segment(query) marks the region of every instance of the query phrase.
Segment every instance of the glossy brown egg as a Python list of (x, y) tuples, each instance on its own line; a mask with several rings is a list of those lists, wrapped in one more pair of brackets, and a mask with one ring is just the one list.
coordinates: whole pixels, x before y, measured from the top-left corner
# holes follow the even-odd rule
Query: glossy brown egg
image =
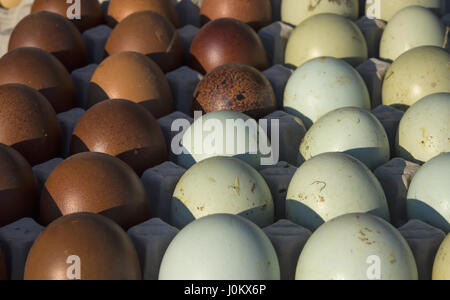
[(76, 103), (75, 92), (75, 87), (69, 74), (65, 68), (54, 56), (43, 50), (36, 48), (18, 48), (4, 55), (0, 60), (0, 84), (17, 83), (23, 84), (35, 89), (45, 96), (49, 101), (57, 113), (67, 111), (74, 107)]
[(203, 27), (194, 39), (190, 51), (190, 66), (202, 73), (206, 73), (223, 64), (235, 62), (246, 64), (261, 70), (268, 68), (267, 56), (261, 40), (254, 30), (249, 26), (237, 20), (226, 18), (224, 19), (218, 19), (210, 22)]
[(138, 257), (135, 248), (125, 231), (112, 221), (100, 215), (89, 213), (75, 213), (58, 219), (46, 227), (34, 243), (30, 251), (26, 262), (24, 280), (140, 280), (142, 279)]
[(263, 117), (276, 110), (277, 106), (275, 95), (272, 87), (270, 83), (261, 72), (254, 68), (247, 65), (236, 63), (231, 63), (219, 67), (208, 73), (201, 81), (198, 85), (194, 93), (193, 110), (200, 110), (206, 113), (223, 110), (231, 110), (244, 113), (256, 119)]
[[(70, 20), (81, 32), (104, 23), (103, 13), (99, 0), (80, 0), (79, 3), (80, 7), (81, 19), (74, 18)], [(31, 12), (46, 11), (56, 13), (66, 18), (67, 18), (68, 9), (70, 13), (75, 13), (72, 9), (74, 3), (67, 3), (67, 1), (55, 0), (35, 0), (32, 6)]]
[(56, 157), (59, 153), (61, 141), (61, 132), (58, 120), (54, 109), (44, 96), (32, 88), (19, 84), (9, 84), (0, 86), (0, 142), (14, 148), (22, 154), (32, 166), (41, 163)]
[(236, 19), (250, 25), (253, 29), (258, 30), (263, 27), (269, 25), (272, 21), (272, 9), (270, 0), (229, 0), (225, 1), (211, 0), (203, 0), (200, 13), (201, 15), (201, 23), (204, 24), (212, 20), (223, 18), (231, 18)]
[(172, 0), (125, 0), (127, 1), (119, 0), (111, 0), (108, 9), (108, 14), (106, 18), (107, 24), (112, 27), (116, 26), (116, 24), (120, 22), (128, 16), (136, 12), (143, 11), (153, 11), (163, 16), (167, 19), (176, 27), (180, 27), (179, 17), (174, 4)]
[(167, 149), (162, 131), (157, 122), (150, 112), (138, 104), (125, 100), (108, 100), (97, 104), (88, 110), (79, 121), (76, 126), (72, 136), (71, 147), (71, 154), (88, 151), (106, 153), (119, 158), (125, 162), (136, 171), (139, 176), (147, 169), (166, 161), (167, 157)]
[(48, 51), (61, 61), (66, 68), (70, 71), (83, 66), (87, 65), (87, 51), (82, 38), (81, 34), (76, 27), (63, 17), (55, 13), (44, 11), (29, 14), (19, 22), (11, 34), (8, 47), (9, 51), (22, 47), (36, 47)]
[(183, 44), (174, 26), (164, 17), (154, 12), (148, 11), (142, 11), (130, 15), (115, 27), (108, 40), (105, 47), (105, 51), (109, 55), (124, 51), (134, 51), (148, 56), (156, 62), (164, 72), (169, 72), (181, 66), (184, 59), (184, 53)]
[(7, 225), (25, 217), (34, 217), (34, 212), (37, 207), (37, 194), (36, 182), (30, 165), (21, 154), (12, 148), (0, 143), (0, 227)]
[(174, 107), (170, 88), (166, 77), (157, 64), (152, 60), (144, 55), (133, 52), (123, 52), (113, 55), (104, 60), (95, 71), (88, 89), (88, 107), (107, 99), (122, 99), (131, 101), (142, 105), (154, 115), (157, 119), (174, 111)]
[(63, 215), (79, 212), (89, 212), (102, 214), (115, 221), (125, 229), (148, 220), (150, 216), (149, 201), (142, 183), (134, 171), (125, 163), (119, 159), (103, 153), (85, 152), (70, 157), (57, 166), (51, 174), (45, 184), (40, 203), (40, 222), (45, 225)]

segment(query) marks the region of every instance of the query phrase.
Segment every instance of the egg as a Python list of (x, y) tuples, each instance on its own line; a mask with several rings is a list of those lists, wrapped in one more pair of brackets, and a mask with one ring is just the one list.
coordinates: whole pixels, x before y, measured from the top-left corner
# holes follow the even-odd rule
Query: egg
[(413, 6), (422, 6), (434, 11), (436, 13), (443, 14), (445, 10), (445, 5), (444, 1), (440, 0), (407, 0), (409, 1), (401, 0), (378, 0), (371, 2), (367, 1), (366, 6), (366, 15), (370, 17), (375, 17), (384, 21), (389, 22), (394, 15), (401, 10), (406, 7)]
[(8, 280), (8, 277), (6, 263), (5, 252), (4, 254), (3, 248), (2, 250), (0, 246), (0, 281), (7, 280)]
[(167, 160), (167, 149), (162, 131), (154, 117), (148, 111), (138, 104), (124, 100), (109, 100), (98, 103), (87, 111), (78, 122), (73, 132), (71, 143), (71, 153), (74, 154), (87, 151), (105, 153), (119, 158), (125, 162), (136, 171), (139, 176), (147, 169), (162, 163)]
[(110, 218), (126, 229), (150, 219), (149, 201), (143, 185), (136, 173), (126, 164), (119, 159), (103, 153), (85, 152), (70, 157), (58, 165), (50, 175), (45, 184), (40, 203), (40, 223), (46, 225), (61, 216), (79, 212), (89, 212), (101, 214)]
[(33, 217), (35, 208), (37, 207), (37, 193), (36, 182), (30, 165), (21, 154), (12, 148), (0, 143), (0, 227), (5, 226), (18, 220), (25, 217)]
[(141, 270), (137, 254), (133, 244), (127, 234), (114, 222), (103, 216), (91, 213), (75, 213), (56, 220), (44, 229), (32, 246), (26, 262), (24, 280), (72, 280), (76, 279), (87, 280), (141, 280)]
[(61, 61), (66, 68), (70, 71), (84, 66), (88, 63), (87, 58), (87, 51), (81, 34), (76, 27), (63, 17), (54, 13), (45, 11), (41, 11), (29, 15), (22, 19), (16, 26), (10, 36), (8, 47), (9, 51), (22, 47), (33, 47), (40, 48), (49, 52)]
[(289, 79), (285, 89), (283, 103), (285, 111), (300, 118), (307, 128), (327, 113), (336, 109), (346, 107), (358, 107), (370, 110), (371, 105), (369, 93), (365, 83), (360, 74), (350, 65), (342, 60), (330, 57), (323, 57), (313, 59), (298, 67)]
[(3, 56), (0, 60), (0, 85), (15, 83), (23, 84), (37, 90), (47, 98), (57, 113), (64, 112), (76, 106), (75, 88), (71, 78), (68, 72), (62, 64), (53, 56), (47, 52), (37, 48), (25, 47), (13, 50)]
[(283, 0), (281, 3), (281, 18), (283, 22), (296, 26), (308, 18), (317, 14), (330, 13), (341, 15), (356, 21), (359, 15), (359, 0), (333, 1), (313, 1)]
[(433, 266), (432, 277), (433, 280), (450, 280), (450, 235), (449, 233), (442, 243), (436, 255)]
[(243, 161), (234, 158), (217, 156), (201, 161), (190, 168), (181, 178), (175, 188), (171, 203), (171, 224), (181, 229), (191, 222), (202, 217), (218, 213), (228, 213), (242, 216), (250, 220), (260, 227), (270, 226), (274, 221), (274, 205), (269, 187), (262, 176), (254, 169)]
[(205, 25), (195, 37), (190, 48), (190, 66), (194, 69), (204, 74), (222, 65), (233, 62), (246, 64), (261, 70), (265, 70), (268, 66), (267, 54), (259, 37), (251, 27), (237, 20), (229, 18), (223, 18), (212, 21)]
[(299, 258), (295, 276), (296, 280), (372, 280), (376, 279), (383, 280), (418, 280), (418, 273), (416, 263), (412, 252), (407, 243), (398, 230), (381, 218), (367, 214), (354, 213), (341, 216), (327, 222), (317, 229), (309, 239), (303, 249)]
[(158, 119), (174, 111), (174, 106), (168, 81), (161, 70), (155, 62), (144, 55), (133, 52), (122, 52), (113, 55), (104, 60), (98, 67), (94, 73), (88, 88), (88, 106), (90, 107), (101, 101), (109, 99), (122, 99), (131, 101), (142, 105)]
[(409, 219), (418, 219), (423, 221), (443, 230), (448, 233), (450, 230), (450, 186), (449, 181), (450, 159), (450, 151), (439, 155), (426, 163), (420, 168), (412, 180), (407, 195), (407, 213)]
[(201, 23), (205, 24), (210, 21), (222, 18), (233, 18), (243, 22), (251, 26), (254, 30), (258, 30), (263, 27), (269, 25), (272, 21), (272, 8), (270, 0), (246, 0), (248, 1), (236, 0), (221, 1), (213, 0), (203, 0), (200, 11), (201, 17)]
[(77, 8), (73, 1), (69, 3), (70, 2), (58, 0), (35, 0), (32, 6), (31, 11), (32, 13), (42, 11), (47, 11), (51, 12), (56, 13), (68, 19), (82, 32), (86, 30), (102, 24), (104, 21), (102, 9), (99, 0), (83, 0), (77, 1), (78, 6), (80, 10), (80, 19), (76, 18), (70, 19), (68, 16), (68, 12), (73, 14), (77, 12), (74, 8)]
[(343, 59), (355, 67), (366, 61), (368, 57), (368, 50), (366, 40), (361, 31), (355, 23), (342, 16), (333, 14), (320, 14), (311, 17), (299, 24), (290, 35), (286, 48), (285, 59), (285, 63), (297, 67), (314, 58), (328, 56)]
[(45, 97), (38, 92), (31, 88), (20, 84), (8, 84), (0, 86), (0, 142), (14, 148), (22, 154), (28, 161), (32, 165), (42, 163), (58, 156), (61, 145), (61, 131), (55, 111)]
[(0, 6), (7, 9), (15, 8), (15, 7), (19, 6), (22, 0), (0, 0)]
[(161, 0), (129, 0), (125, 1), (121, 0), (111, 0), (109, 4), (108, 9), (106, 20), (108, 25), (112, 27), (116, 26), (116, 24), (120, 22), (128, 16), (136, 12), (143, 11), (152, 11), (157, 13), (170, 20), (172, 24), (176, 27), (180, 27), (179, 17), (174, 4), (173, 1)]
[(171, 71), (182, 65), (184, 58), (184, 53), (183, 44), (174, 26), (166, 19), (162, 16), (152, 11), (142, 11), (130, 15), (117, 25), (109, 37), (105, 46), (106, 53), (110, 55), (125, 51), (131, 51), (140, 53), (148, 56), (158, 64), (165, 73)]
[(450, 53), (440, 47), (430, 46), (422, 46), (408, 51), (397, 58), (388, 70), (384, 78), (382, 89), (382, 101), (384, 105), (393, 106), (405, 110), (419, 100), (429, 95), (437, 93), (450, 93)]
[(270, 241), (263, 231), (251, 222), (239, 216), (224, 214), (215, 214), (197, 220), (190, 224), (178, 233), (172, 241), (163, 257), (159, 273), (159, 280), (280, 280), (280, 270), (277, 255)]
[(411, 6), (399, 11), (390, 21), (384, 31), (381, 39), (380, 50), (380, 57), (385, 60), (395, 61), (400, 55), (411, 49), (423, 46), (432, 46), (445, 47), (446, 30), (444, 25), (440, 19), (432, 12), (428, 9), (418, 6)]
[(410, 161), (414, 161), (420, 163), (426, 162), (439, 154), (446, 152), (450, 152), (450, 93), (440, 93), (427, 96), (417, 102), (408, 109), (402, 118), (400, 122), (396, 143), (396, 149), (397, 155)]
[(254, 68), (247, 65), (236, 63), (232, 63), (218, 67), (207, 74), (198, 85), (194, 93), (193, 110), (200, 110), (207, 113), (222, 110), (231, 110), (244, 113), (256, 119), (261, 118), (275, 111), (277, 107), (275, 95), (271, 84), (261, 72)]

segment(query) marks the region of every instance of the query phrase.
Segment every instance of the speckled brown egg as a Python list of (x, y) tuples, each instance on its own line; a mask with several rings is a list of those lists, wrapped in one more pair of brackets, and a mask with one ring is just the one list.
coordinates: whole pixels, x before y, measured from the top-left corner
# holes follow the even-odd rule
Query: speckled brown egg
[(167, 19), (176, 27), (180, 27), (179, 17), (174, 4), (172, 0), (125, 0), (127, 1), (119, 0), (111, 0), (108, 9), (108, 14), (106, 18), (107, 24), (112, 27), (113, 27), (124, 19), (131, 14), (141, 11), (153, 11), (163, 16)]
[(79, 68), (87, 64), (87, 51), (83, 41), (82, 36), (75, 26), (63, 17), (55, 13), (44, 11), (29, 14), (19, 22), (11, 34), (8, 47), (9, 51), (22, 47), (33, 47), (40, 48), (49, 52), (59, 59), (69, 71)]
[(201, 16), (201, 23), (204, 24), (212, 20), (223, 18), (231, 18), (239, 20), (251, 26), (253, 29), (258, 30), (261, 28), (270, 24), (272, 20), (272, 9), (270, 0), (229, 0), (225, 1), (211, 0), (203, 0), (200, 12)]
[(45, 97), (38, 92), (31, 88), (20, 84), (10, 84), (0, 86), (0, 142), (14, 148), (22, 154), (32, 166), (49, 160), (57, 156), (60, 150), (61, 138), (61, 132), (58, 120), (55, 111)]
[[(98, 0), (80, 0), (79, 3), (80, 11), (81, 15), (81, 19), (74, 18), (70, 20), (81, 32), (101, 24), (104, 22), (103, 14), (101, 6)], [(35, 0), (32, 6), (31, 12), (46, 11), (56, 13), (62, 16), (67, 18), (67, 13), (69, 8), (69, 12), (74, 13), (73, 6), (74, 8), (74, 3), (67, 3), (67, 1), (55, 0)]]
[(34, 211), (37, 207), (37, 195), (36, 182), (30, 165), (21, 154), (12, 148), (0, 143), (0, 227), (7, 225), (25, 217), (34, 217)]
[(3, 56), (0, 60), (0, 84), (17, 83), (24, 84), (37, 90), (47, 98), (57, 113), (69, 110), (74, 107), (76, 103), (75, 92), (75, 87), (69, 74), (65, 68), (54, 56), (43, 50), (36, 48), (19, 48), (12, 51)]
[(71, 143), (71, 154), (88, 151), (106, 153), (117, 157), (121, 159), (134, 169), (139, 176), (146, 170), (167, 160), (167, 149), (163, 134), (155, 118), (148, 111), (138, 104), (125, 100), (109, 100), (97, 104), (88, 110), (79, 121), (74, 130)]
[(34, 243), (29, 253), (26, 263), (24, 275), (24, 280), (141, 280), (141, 272), (138, 257), (133, 244), (127, 234), (114, 222), (100, 215), (89, 213), (77, 213), (59, 218), (48, 226), (40, 235)]
[(254, 30), (249, 26), (237, 20), (228, 18), (223, 18), (212, 21), (205, 25), (193, 40), (190, 51), (190, 66), (202, 73), (206, 73), (217, 67), (227, 63), (236, 62), (246, 64), (261, 70), (268, 68), (267, 56), (261, 40)]
[(45, 184), (40, 203), (40, 223), (46, 225), (61, 216), (79, 212), (87, 212), (98, 213), (108, 217), (115, 221), (125, 229), (148, 220), (150, 216), (149, 202), (143, 185), (136, 173), (125, 163), (119, 159), (103, 153), (85, 152), (70, 157), (58, 165), (50, 175)]
[(165, 73), (171, 71), (182, 65), (184, 58), (184, 53), (183, 44), (174, 26), (164, 17), (152, 11), (142, 11), (130, 15), (115, 27), (108, 40), (105, 47), (105, 52), (110, 55), (124, 51), (134, 51), (148, 56), (158, 64)]
[(91, 80), (88, 90), (88, 106), (90, 107), (99, 102), (109, 99), (122, 99), (131, 101), (142, 105), (154, 115), (157, 119), (174, 111), (174, 107), (170, 88), (166, 77), (157, 64), (152, 60), (144, 55), (133, 52), (123, 52), (113, 55), (104, 60), (97, 68)]
[(202, 80), (197, 87), (194, 93), (193, 110), (200, 110), (206, 113), (223, 110), (231, 110), (241, 112), (246, 114), (253, 118), (258, 119), (276, 110), (277, 105), (275, 95), (270, 83), (261, 72), (254, 68), (247, 65), (236, 63), (231, 63), (219, 67), (208, 73)]

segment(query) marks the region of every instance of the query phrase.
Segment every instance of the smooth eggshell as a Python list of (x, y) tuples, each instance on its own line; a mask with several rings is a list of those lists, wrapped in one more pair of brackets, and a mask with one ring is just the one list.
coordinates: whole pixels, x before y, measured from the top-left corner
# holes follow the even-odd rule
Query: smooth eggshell
[(422, 6), (430, 9), (439, 14), (444, 13), (445, 6), (444, 1), (440, 0), (380, 0), (369, 2), (367, 0), (366, 7), (366, 15), (372, 17), (383, 20), (384, 21), (389, 22), (394, 15), (398, 12), (406, 7), (411, 6)]
[(442, 243), (436, 255), (433, 267), (432, 280), (450, 280), (450, 235), (449, 233)]

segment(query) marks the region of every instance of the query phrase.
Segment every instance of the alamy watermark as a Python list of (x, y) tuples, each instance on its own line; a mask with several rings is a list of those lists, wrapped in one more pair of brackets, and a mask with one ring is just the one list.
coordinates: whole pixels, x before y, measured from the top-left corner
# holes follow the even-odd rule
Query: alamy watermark
[(371, 19), (381, 19), (381, 6), (382, 0), (367, 0), (366, 3), (366, 16)]
[(66, 0), (67, 5), (68, 4), (71, 4), (68, 8), (66, 12), (67, 18), (70, 20), (80, 20), (81, 18), (81, 1), (79, 0)]

